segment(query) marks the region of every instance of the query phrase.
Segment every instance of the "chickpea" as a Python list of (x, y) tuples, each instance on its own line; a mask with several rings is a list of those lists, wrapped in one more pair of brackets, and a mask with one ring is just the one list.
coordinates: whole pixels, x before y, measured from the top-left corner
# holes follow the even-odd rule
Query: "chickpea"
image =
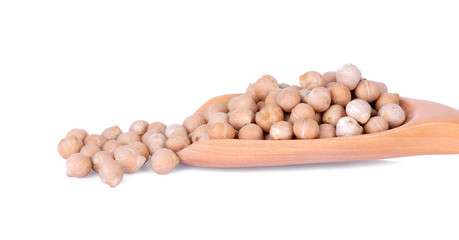
[(359, 123), (364, 124), (368, 121), (371, 115), (371, 111), (372, 109), (369, 103), (364, 100), (360, 99), (354, 99), (346, 105), (346, 114), (350, 117), (352, 117), (359, 122)]
[(173, 136), (167, 140), (166, 144), (167, 148), (175, 152), (177, 152), (185, 148), (191, 144), (191, 142), (189, 138), (181, 135), (175, 135)]
[(97, 145), (89, 144), (91, 145), (86, 145), (81, 148), (80, 153), (85, 154), (90, 158), (92, 158), (95, 153), (101, 151), (101, 150)]
[(335, 104), (340, 105), (344, 107), (352, 100), (352, 96), (350, 91), (348, 87), (341, 83), (335, 83), (329, 87), (332, 103), (333, 104)]
[(166, 148), (162, 148), (160, 149), (154, 153), (151, 159), (151, 167), (153, 171), (159, 174), (166, 174), (170, 172), (179, 164), (180, 160), (178, 156), (171, 150)]
[(359, 82), (362, 78), (362, 75), (360, 71), (355, 65), (351, 64), (345, 64), (338, 69), (336, 73), (336, 81), (343, 84), (351, 90), (354, 90)]
[(88, 135), (84, 140), (84, 145), (87, 145), (92, 144), (96, 145), (100, 148), (105, 144), (106, 140), (106, 138), (104, 136), (96, 134), (90, 134), (92, 135)]
[(240, 129), (238, 133), (238, 137), (239, 139), (252, 140), (262, 140), (264, 139), (264, 135), (263, 131), (260, 126), (252, 123), (247, 125), (246, 125)]
[(129, 146), (135, 149), (144, 157), (148, 160), (149, 156), (149, 150), (146, 144), (145, 144), (141, 142), (136, 141), (128, 144), (128, 146)]
[(298, 95), (300, 90), (301, 91), (303, 88), (299, 87), (301, 86), (292, 85), (287, 88), (286, 89), (296, 92)]
[(322, 122), (330, 124), (335, 127), (339, 119), (347, 115), (344, 108), (340, 105), (331, 105), (329, 109), (324, 112), (322, 116)]
[(302, 89), (297, 93), (299, 94), (301, 98), (301, 102), (304, 103), (305, 103), (306, 96), (310, 93), (310, 90), (306, 89)]
[(385, 105), (390, 103), (399, 105), (399, 95), (395, 93), (384, 93), (376, 100), (375, 104), (375, 108), (378, 112), (379, 111), (381, 107)]
[(307, 95), (306, 99), (306, 103), (307, 103), (312, 106), (316, 113), (317, 112), (322, 112), (326, 110), (327, 110), (331, 103), (331, 96), (329, 90), (323, 87), (318, 87), (314, 89)]
[(74, 136), (78, 138), (82, 141), (84, 141), (84, 140), (88, 135), (87, 131), (86, 131), (82, 129), (75, 128), (75, 129), (70, 130), (66, 136), (67, 138), (73, 135)]
[(207, 123), (209, 121), (210, 117), (211, 116), (216, 113), (219, 112), (228, 113), (228, 111), (227, 106), (226, 106), (222, 104), (216, 104), (209, 106), (204, 113), (204, 117)]
[(256, 123), (266, 132), (270, 132), (269, 131), (271, 127), (275, 122), (282, 121), (284, 117), (284, 113), (280, 107), (274, 104), (268, 104), (256, 114), (255, 119)]
[(103, 151), (106, 151), (111, 153), (112, 155), (114, 151), (119, 147), (123, 145), (122, 143), (117, 140), (110, 140), (106, 142), (102, 148)]
[(135, 172), (139, 170), (145, 163), (147, 159), (143, 156), (134, 148), (130, 146), (124, 145), (120, 147), (114, 152), (114, 154), (115, 160), (119, 163), (125, 173), (129, 173), (130, 174)]
[(296, 120), (293, 126), (293, 131), (295, 136), (299, 139), (314, 139), (319, 137), (319, 133), (320, 131), (318, 123), (312, 119), (307, 119), (301, 118), (297, 120)]
[(239, 130), (244, 126), (253, 122), (254, 118), (254, 114), (252, 110), (247, 108), (239, 108), (230, 113), (229, 118), (229, 122), (234, 129)]
[(271, 126), (269, 134), (273, 140), (287, 140), (292, 139), (293, 135), (293, 127), (291, 123), (284, 121), (280, 121), (275, 123)]
[(121, 134), (120, 134), (118, 138), (117, 139), (121, 144), (126, 145), (127, 145), (132, 142), (136, 141), (140, 141), (140, 137), (136, 134), (133, 132), (126, 132)]
[(208, 124), (204, 125), (202, 125), (197, 128), (197, 129), (190, 134), (192, 143), (196, 143), (202, 141), (209, 140), (209, 133), (210, 125)]
[(161, 133), (155, 133), (151, 135), (150, 136), (145, 142), (144, 142), (147, 146), (151, 155), (158, 149), (166, 147), (167, 138)]
[(188, 133), (186, 129), (182, 125), (178, 124), (172, 124), (166, 128), (165, 135), (168, 138), (172, 137), (173, 135), (177, 135), (188, 136)]
[(212, 115), (209, 120), (208, 124), (211, 125), (214, 123), (218, 122), (222, 122), (229, 123), (229, 115), (225, 113), (221, 112), (220, 112)]
[(292, 111), (290, 115), (290, 119), (291, 123), (293, 123), (300, 118), (313, 119), (315, 115), (315, 112), (313, 108), (308, 104), (304, 103), (300, 103), (292, 109)]
[(273, 90), (269, 93), (265, 99), (265, 101), (264, 101), (266, 105), (271, 104), (277, 104), (277, 97), (281, 90), (282, 89), (275, 89)]
[(240, 95), (231, 99), (228, 104), (228, 111), (231, 112), (241, 108), (247, 108), (251, 110), (252, 110), (253, 113), (257, 112), (257, 105), (255, 101), (248, 95)]
[(116, 186), (122, 181), (124, 173), (120, 164), (116, 161), (112, 159), (106, 159), (108, 160), (104, 161), (100, 168), (99, 175), (100, 178), (102, 182), (108, 185), (112, 188)]
[(117, 126), (112, 126), (114, 127), (110, 127), (104, 130), (101, 135), (105, 137), (108, 140), (115, 140), (120, 136), (118, 135), (122, 134), (122, 130)]
[(224, 123), (215, 123), (211, 125), (209, 129), (209, 138), (212, 139), (234, 139), (236, 134), (236, 133), (234, 129), (230, 124)]
[(369, 119), (369, 120), (364, 126), (364, 130), (367, 134), (385, 131), (389, 129), (389, 127), (388, 123), (384, 118), (380, 116), (376, 116)]
[(83, 147), (83, 143), (81, 139), (73, 135), (71, 135), (61, 140), (58, 145), (58, 152), (62, 158), (66, 159), (72, 154), (80, 152), (81, 148)]
[(257, 95), (255, 89), (255, 85), (252, 83), (251, 82), (247, 88), (246, 93), (246, 95), (252, 96), (251, 97), (255, 102), (259, 102), (260, 100)]
[(89, 158), (86, 154), (78, 153), (74, 153), (68, 157), (66, 164), (66, 172), (67, 176), (71, 177), (75, 177), (79, 178), (87, 176), (90, 173), (91, 169), (91, 161)]
[(324, 79), (322, 78), (321, 74), (315, 71), (309, 71), (300, 76), (300, 83), (301, 87), (306, 89), (311, 90), (314, 88), (320, 87), (324, 87), (326, 83)]
[(282, 89), (277, 96), (277, 105), (282, 108), (283, 111), (287, 112), (291, 112), (294, 107), (300, 103), (301, 99), (300, 95), (296, 92), (289, 89)]
[(382, 117), (387, 121), (390, 128), (395, 128), (402, 125), (405, 122), (406, 116), (404, 111), (399, 105), (390, 103), (383, 106), (379, 109), (378, 115)]
[(363, 80), (359, 82), (354, 91), (355, 96), (360, 99), (364, 100), (370, 103), (378, 99), (380, 94), (378, 86), (376, 82), (365, 80)]
[(376, 83), (379, 90), (380, 95), (384, 94), (382, 93), (386, 93), (388, 92), (388, 88), (387, 88), (386, 84), (385, 84), (381, 82), (374, 82)]
[(134, 133), (138, 135), (139, 136), (141, 136), (146, 133), (149, 125), (148, 122), (147, 122), (143, 120), (137, 120), (130, 125), (129, 130), (129, 131)]
[(186, 130), (188, 134), (189, 134), (195, 130), (198, 127), (202, 125), (206, 124), (206, 121), (202, 114), (194, 114), (194, 115), (187, 117), (184, 121), (182, 125)]
[(334, 71), (329, 71), (331, 72), (326, 72), (322, 75), (322, 79), (324, 79), (326, 85), (327, 84), (332, 82), (336, 82), (336, 72)]
[(280, 83), (279, 86), (279, 88), (284, 89), (289, 87), (290, 85), (286, 83)]
[(350, 117), (342, 117), (338, 122), (336, 128), (336, 134), (338, 137), (349, 136), (353, 136), (362, 134), (363, 130), (363, 129), (354, 118)]
[(106, 151), (98, 151), (100, 152), (96, 152), (91, 159), (92, 164), (92, 168), (95, 172), (99, 172), (101, 164), (106, 160), (109, 159), (115, 160), (114, 159), (112, 155), (112, 154)]
[(165, 131), (167, 127), (164, 123), (160, 122), (154, 122), (152, 123), (148, 126), (147, 131), (148, 132), (153, 130), (163, 134), (164, 136), (165, 132)]
[(142, 142), (146, 144), (147, 144), (147, 142), (148, 138), (154, 134), (159, 133), (163, 135), (165, 134), (159, 131), (161, 130), (156, 129), (152, 129), (152, 130), (146, 132), (141, 138), (141, 142)]
[(334, 126), (330, 124), (325, 124), (327, 123), (319, 125), (319, 138), (331, 138), (336, 137), (336, 131), (335, 126)]
[(257, 96), (260, 100), (264, 101), (269, 93), (273, 90), (279, 88), (278, 84), (276, 79), (270, 75), (264, 75), (255, 82), (255, 92)]

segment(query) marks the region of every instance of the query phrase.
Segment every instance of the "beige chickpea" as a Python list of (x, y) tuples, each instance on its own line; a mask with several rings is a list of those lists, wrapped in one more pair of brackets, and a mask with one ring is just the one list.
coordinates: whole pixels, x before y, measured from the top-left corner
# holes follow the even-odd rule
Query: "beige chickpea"
[(80, 129), (76, 128), (71, 130), (67, 133), (66, 137), (69, 137), (73, 135), (74, 136), (78, 138), (82, 141), (84, 141), (84, 140), (88, 135), (87, 131), (82, 129)]
[(317, 112), (316, 112), (313, 118), (313, 120), (314, 120), (319, 124), (323, 123), (322, 122), (322, 115), (324, 114)]
[(391, 104), (390, 103), (399, 105), (399, 94), (393, 93), (384, 93), (376, 100), (375, 104), (375, 108), (378, 112), (379, 111), (381, 107), (387, 104)]
[(165, 131), (167, 127), (164, 123), (156, 121), (157, 122), (153, 122), (148, 126), (147, 131), (147, 132), (151, 131), (155, 131), (163, 134), (164, 136), (165, 132)]
[(335, 127), (339, 119), (345, 116), (346, 116), (346, 112), (344, 108), (340, 105), (331, 105), (329, 109), (324, 112), (322, 116), (322, 121), (325, 123), (333, 125)]
[(330, 87), (338, 83), (336, 82), (330, 82), (326, 84), (325, 87), (325, 88), (330, 89)]
[(355, 119), (351, 117), (342, 117), (338, 122), (336, 128), (336, 134), (338, 137), (349, 136), (353, 136), (362, 134), (363, 130), (363, 129)]
[(388, 89), (385, 83), (379, 82), (375, 82), (377, 85), (380, 95), (384, 94), (382, 93), (387, 93), (388, 91)]
[(291, 112), (294, 107), (300, 103), (301, 99), (300, 95), (296, 92), (292, 90), (288, 89), (282, 89), (284, 90), (280, 91), (277, 97), (276, 101), (278, 106), (281, 107), (284, 112)]
[(382, 117), (387, 121), (390, 128), (394, 128), (400, 126), (405, 122), (406, 116), (404, 111), (399, 105), (390, 103), (383, 106), (379, 109), (378, 114), (378, 115)]
[(331, 98), (330, 91), (327, 89), (323, 87), (317, 87), (312, 90), (306, 97), (306, 103), (307, 103), (312, 106), (316, 113), (317, 112), (322, 112), (326, 110), (327, 110), (331, 103)]
[(209, 121), (210, 117), (211, 116), (216, 113), (219, 112), (228, 113), (228, 110), (226, 105), (220, 104), (213, 104), (207, 108), (203, 114), (206, 121), (207, 122)]
[(215, 123), (211, 125), (209, 129), (209, 138), (212, 139), (234, 139), (236, 134), (236, 133), (234, 129), (230, 124), (224, 123)]
[(282, 121), (284, 117), (284, 113), (280, 107), (274, 104), (268, 104), (256, 114), (255, 119), (256, 123), (266, 132), (270, 132), (269, 131), (271, 127), (275, 122)]
[(162, 133), (155, 133), (151, 135), (150, 135), (148, 139), (146, 139), (144, 143), (146, 144), (149, 150), (151, 156), (157, 149), (164, 148), (166, 147), (167, 139)]
[(319, 126), (319, 138), (331, 138), (336, 137), (336, 130), (335, 126), (334, 126), (330, 124), (325, 123), (320, 125)]
[(373, 133), (385, 131), (389, 129), (389, 127), (388, 123), (383, 117), (379, 116), (375, 116), (375, 117), (370, 118), (368, 122), (364, 125), (364, 132), (368, 134)]
[(161, 132), (161, 131), (157, 129), (153, 129), (151, 130), (146, 132), (141, 138), (141, 142), (145, 143), (146, 144), (149, 137), (153, 135), (154, 134), (159, 133), (163, 135), (165, 134)]
[(378, 99), (380, 93), (379, 90), (377, 83), (372, 81), (366, 80), (361, 80), (356, 87), (354, 91), (355, 97), (366, 101), (370, 103)]
[(371, 116), (371, 111), (372, 109), (369, 103), (364, 100), (360, 99), (355, 99), (351, 101), (346, 105), (346, 112), (347, 116), (351, 117), (358, 121), (359, 123), (364, 124), (368, 121)]
[(149, 156), (149, 150), (146, 144), (145, 144), (141, 142), (136, 141), (128, 144), (128, 146), (129, 146), (135, 149), (144, 157), (148, 160)]
[(359, 82), (362, 78), (362, 75), (360, 71), (355, 65), (351, 64), (343, 64), (336, 72), (336, 81), (343, 84), (351, 90), (354, 90)]
[(252, 110), (247, 108), (240, 108), (235, 110), (229, 114), (229, 122), (234, 129), (239, 130), (244, 126), (253, 122), (254, 120), (254, 114)]
[(141, 136), (146, 133), (149, 125), (145, 120), (137, 120), (132, 123), (129, 128), (129, 131), (134, 133), (138, 135), (139, 136)]
[(300, 76), (299, 79), (301, 87), (307, 89), (311, 90), (314, 88), (320, 87), (324, 87), (326, 83), (324, 79), (322, 78), (321, 74), (315, 71), (309, 71)]
[(89, 144), (91, 145), (86, 145), (81, 148), (80, 153), (85, 154), (90, 158), (92, 158), (95, 153), (101, 151), (101, 150), (97, 145)]
[(259, 126), (256, 124), (251, 123), (251, 124), (246, 125), (240, 129), (238, 133), (238, 137), (239, 139), (252, 140), (262, 140), (264, 139), (264, 135), (263, 131), (260, 126)]
[(169, 138), (173, 136), (173, 135), (177, 135), (188, 136), (188, 133), (184, 126), (183, 126), (179, 124), (172, 124), (166, 128), (165, 134), (166, 138)]
[(172, 171), (180, 162), (180, 160), (178, 156), (172, 150), (165, 148), (161, 148), (163, 149), (160, 149), (154, 153), (151, 159), (151, 167), (153, 171), (159, 174), (166, 174)]
[(326, 85), (327, 84), (332, 82), (336, 82), (336, 72), (334, 71), (329, 71), (331, 72), (326, 72), (323, 74), (322, 75), (322, 79), (324, 79)]
[(132, 132), (128, 131), (130, 132), (125, 132), (119, 135), (118, 139), (117, 137), (117, 141), (118, 141), (124, 145), (127, 145), (132, 142), (136, 141), (140, 141), (140, 137), (136, 134)]
[(124, 145), (115, 150), (114, 155), (115, 160), (119, 163), (125, 173), (129, 173), (129, 174), (133, 173), (137, 171), (144, 165), (147, 160), (144, 156), (141, 155), (139, 151), (132, 147), (127, 145)]
[(335, 104), (340, 105), (344, 107), (352, 100), (352, 96), (350, 91), (348, 87), (341, 83), (335, 83), (329, 87), (332, 103), (333, 104)]
[(315, 115), (315, 112), (313, 108), (308, 104), (304, 103), (300, 103), (292, 109), (290, 116), (290, 122), (293, 123), (297, 120), (301, 118), (309, 119), (313, 119)]
[(306, 96), (311, 92), (309, 89), (300, 89), (302, 90), (298, 91), (299, 96), (300, 94), (301, 102), (304, 103), (305, 103)]
[(104, 136), (96, 134), (91, 134), (86, 137), (84, 141), (84, 145), (94, 144), (95, 145), (99, 146), (100, 149), (105, 143), (106, 141), (106, 138)]
[(112, 159), (106, 159), (108, 160), (104, 161), (100, 168), (99, 175), (100, 178), (102, 182), (110, 186), (110, 187), (114, 187), (116, 186), (122, 181), (124, 173), (122, 168), (120, 164), (116, 161)]
[(246, 91), (246, 95), (252, 96), (251, 97), (255, 102), (259, 102), (260, 100), (257, 95), (255, 90), (255, 86), (254, 83), (250, 83), (247, 88)]
[(282, 83), (278, 84), (279, 86), (279, 88), (284, 89), (289, 87), (290, 85), (286, 83)]
[(241, 108), (246, 108), (250, 109), (254, 114), (258, 110), (256, 102), (248, 95), (240, 95), (231, 99), (228, 104), (228, 111), (231, 112)]
[(293, 91), (299, 94), (299, 90), (300, 91), (304, 88), (299, 87), (301, 86), (294, 85), (292, 85), (287, 88), (286, 89)]
[(281, 90), (280, 88), (276, 89), (275, 89), (270, 92), (265, 99), (265, 101), (264, 101), (266, 105), (271, 104), (277, 104), (277, 97)]
[(91, 159), (92, 164), (92, 168), (95, 172), (99, 172), (101, 164), (106, 160), (109, 159), (114, 160), (113, 156), (110, 152), (104, 151), (98, 151), (100, 152), (96, 152)]
[(208, 124), (204, 125), (202, 125), (193, 131), (190, 135), (190, 136), (192, 143), (196, 143), (202, 141), (209, 140), (209, 131), (210, 125)]
[(91, 161), (89, 157), (85, 154), (79, 153), (74, 153), (68, 157), (66, 164), (66, 172), (67, 176), (71, 177), (75, 177), (79, 178), (87, 176), (90, 173), (91, 169)]
[(80, 152), (81, 148), (83, 147), (83, 143), (81, 139), (73, 135), (71, 135), (61, 140), (58, 145), (58, 152), (62, 158), (66, 159), (72, 154)]
[(318, 123), (315, 120), (311, 119), (307, 119), (301, 118), (294, 122), (293, 129), (294, 135), (299, 139), (314, 139), (319, 137), (319, 133), (320, 131)]
[(181, 135), (175, 135), (173, 136), (167, 140), (166, 145), (167, 148), (175, 152), (177, 152), (185, 148), (191, 144), (191, 142), (189, 138)]
[(222, 122), (229, 123), (229, 115), (225, 113), (221, 112), (220, 112), (212, 115), (209, 120), (208, 124), (211, 125), (214, 123), (218, 122)]
[(257, 104), (258, 110), (260, 110), (266, 106), (266, 105), (265, 101), (259, 101)]
[(293, 127), (291, 123), (284, 121), (280, 121), (275, 123), (271, 126), (269, 134), (270, 134), (272, 139), (275, 140), (287, 140), (292, 139), (293, 135)]
[(257, 96), (260, 100), (264, 101), (269, 93), (273, 90), (279, 88), (277, 81), (273, 76), (269, 75), (264, 75), (255, 82), (255, 91)]
[(201, 114), (198, 113), (191, 116), (187, 117), (184, 121), (182, 125), (186, 130), (188, 134), (189, 134), (195, 130), (198, 127), (202, 125), (206, 124), (206, 121), (202, 114)]
[(117, 126), (112, 126), (114, 127), (110, 127), (104, 130), (101, 135), (105, 137), (108, 140), (115, 140), (120, 136), (118, 135), (122, 134), (122, 130)]
[(114, 151), (119, 147), (123, 145), (122, 143), (117, 140), (110, 140), (106, 142), (102, 148), (102, 151), (106, 151), (111, 153), (112, 155)]

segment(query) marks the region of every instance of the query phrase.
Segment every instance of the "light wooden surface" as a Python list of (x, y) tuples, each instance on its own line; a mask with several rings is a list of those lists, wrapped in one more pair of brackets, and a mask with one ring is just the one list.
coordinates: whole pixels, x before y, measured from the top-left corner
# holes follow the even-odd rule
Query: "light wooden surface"
[[(428, 101), (406, 98), (401, 98), (400, 102), (407, 114), (406, 122), (400, 127), (379, 133), (326, 139), (298, 140), (209, 140), (193, 144), (179, 152), (182, 163), (191, 165), (207, 167), (244, 167), (271, 166), (349, 161), (378, 159), (430, 154), (459, 154), (459, 111), (444, 105)], [(220, 96), (210, 100), (201, 107), (197, 112), (202, 112), (209, 106), (216, 103), (226, 104), (230, 99), (238, 94)]]

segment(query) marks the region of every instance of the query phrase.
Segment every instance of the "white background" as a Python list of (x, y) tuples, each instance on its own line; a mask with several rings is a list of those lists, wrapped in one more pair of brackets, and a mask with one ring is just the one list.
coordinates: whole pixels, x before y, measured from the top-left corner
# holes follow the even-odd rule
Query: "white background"
[(248, 84), (264, 74), (272, 74), (281, 82), (297, 84), (299, 75), (310, 70), (325, 71), (336, 70), (342, 63), (355, 63), (366, 78), (385, 82), (391, 91), (408, 97), (425, 99), (446, 104), (458, 109), (459, 17), (453, 1), (386, 1), (378, 3), (369, 1), (233, 1), (225, 3), (214, 1), (93, 1), (16, 1), (0, 2), (0, 108), (1, 112), (0, 239), (305, 239), (459, 239), (459, 155), (439, 156), (423, 156), (363, 162), (245, 169), (210, 169), (179, 165), (170, 175), (157, 175), (146, 165), (138, 173), (126, 176), (121, 184), (113, 189), (102, 183), (94, 172), (84, 179), (67, 178), (65, 174), (65, 161), (57, 154), (57, 143), (73, 127), (83, 128), (92, 133), (99, 133), (107, 127), (117, 125), (125, 131), (134, 120), (161, 121), (169, 124), (181, 122), (208, 99), (221, 94), (243, 92)]

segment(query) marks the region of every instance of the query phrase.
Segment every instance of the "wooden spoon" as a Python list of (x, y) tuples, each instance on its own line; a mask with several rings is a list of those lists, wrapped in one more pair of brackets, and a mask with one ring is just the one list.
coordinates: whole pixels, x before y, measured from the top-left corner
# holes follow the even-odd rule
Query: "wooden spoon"
[[(192, 144), (178, 153), (182, 163), (191, 165), (207, 167), (252, 167), (337, 162), (391, 158), (407, 156), (433, 154), (459, 154), (459, 111), (450, 107), (429, 101), (406, 98), (400, 98), (400, 104), (406, 113), (406, 122), (401, 126), (384, 132), (348, 137), (340, 137), (325, 139), (299, 140), (240, 140), (236, 139), (226, 140), (208, 140)], [(210, 100), (201, 107), (197, 112), (204, 112), (207, 107), (215, 103), (227, 104), (229, 100), (239, 94), (219, 96)]]

